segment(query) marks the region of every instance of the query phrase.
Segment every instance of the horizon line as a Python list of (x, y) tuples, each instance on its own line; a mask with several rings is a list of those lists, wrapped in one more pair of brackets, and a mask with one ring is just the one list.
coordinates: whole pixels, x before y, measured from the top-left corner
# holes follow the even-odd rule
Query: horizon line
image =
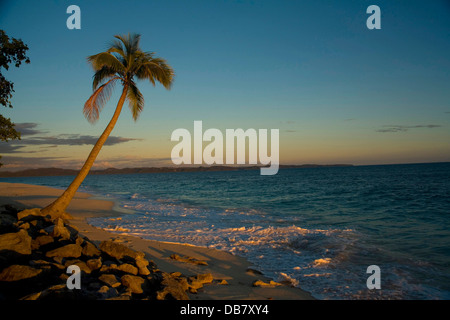
[[(204, 165), (197, 166), (189, 165), (184, 166), (156, 167), (130, 167), (118, 168), (112, 167), (101, 169), (94, 169), (90, 170), (90, 173), (99, 174), (114, 174), (114, 171), (120, 171), (116, 174), (156, 173), (173, 172), (211, 171), (246, 170), (259, 169), (266, 166), (258, 165)], [(450, 161), (438, 161), (436, 162), (423, 162), (401, 163), (369, 164), (360, 165), (356, 164), (316, 164), (312, 163), (300, 164), (280, 164), (279, 169), (311, 168), (328, 167), (355, 167), (378, 166), (407, 165), (443, 164), (450, 163)], [(63, 175), (57, 173), (66, 173), (66, 175), (70, 175), (81, 169), (50, 167), (43, 167), (41, 168), (30, 168), (13, 171), (2, 171), (0, 168), (0, 178), (19, 177), (26, 177), (19, 174), (24, 173), (39, 173), (39, 171), (59, 171), (52, 174)], [(136, 171), (138, 170), (154, 170), (154, 172), (125, 172), (128, 171)], [(51, 174), (52, 172), (46, 172), (47, 174)], [(32, 176), (39, 176), (38, 174)]]

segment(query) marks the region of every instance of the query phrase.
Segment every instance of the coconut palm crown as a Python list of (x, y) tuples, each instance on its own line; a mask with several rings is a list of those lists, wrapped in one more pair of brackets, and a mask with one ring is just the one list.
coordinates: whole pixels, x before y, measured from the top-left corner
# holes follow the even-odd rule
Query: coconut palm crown
[(120, 98), (112, 118), (104, 131), (97, 141), (80, 171), (73, 181), (60, 197), (40, 211), (44, 214), (48, 214), (53, 218), (62, 216), (77, 190), (89, 172), (98, 154), (114, 127), (121, 112), (124, 101), (128, 102), (134, 120), (136, 121), (144, 107), (144, 98), (136, 84), (135, 80), (148, 80), (154, 87), (157, 81), (167, 89), (171, 88), (174, 78), (174, 71), (164, 59), (155, 57), (153, 52), (144, 52), (139, 48), (140, 35), (136, 34), (116, 35), (114, 39), (107, 50), (87, 58), (95, 73), (93, 77), (93, 93), (84, 105), (83, 113), (89, 122), (94, 123), (99, 119), (99, 114), (109, 99), (116, 83), (120, 81), (123, 87)]
[(126, 36), (116, 35), (108, 50), (88, 57), (87, 59), (95, 71), (93, 78), (93, 88), (94, 92), (85, 104), (83, 112), (89, 122), (94, 122), (98, 120), (100, 111), (108, 100), (116, 82), (120, 80), (124, 88), (128, 87), (128, 92), (126, 96), (134, 120), (137, 119), (144, 106), (144, 99), (136, 84), (135, 79), (144, 80), (149, 80), (155, 86), (156, 82), (161, 83), (166, 89), (170, 89), (174, 78), (174, 72), (164, 59), (155, 57), (153, 52), (144, 52), (139, 48), (140, 35), (136, 34), (129, 34)]

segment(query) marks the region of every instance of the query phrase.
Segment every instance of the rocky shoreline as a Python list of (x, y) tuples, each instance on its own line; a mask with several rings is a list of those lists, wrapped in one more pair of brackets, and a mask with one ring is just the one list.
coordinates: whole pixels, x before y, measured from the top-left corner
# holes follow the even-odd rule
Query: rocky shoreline
[[(187, 277), (179, 272), (166, 273), (162, 271), (142, 252), (134, 250), (118, 242), (111, 240), (103, 241), (97, 244), (79, 233), (77, 229), (67, 221), (68, 216), (54, 219), (42, 215), (39, 209), (29, 209), (21, 211), (10, 205), (0, 206), (0, 300), (189, 300), (188, 292), (195, 293), (206, 284), (215, 282), (210, 273)], [(80, 271), (80, 288), (69, 289), (67, 285), (73, 275), (68, 266), (77, 266)]]

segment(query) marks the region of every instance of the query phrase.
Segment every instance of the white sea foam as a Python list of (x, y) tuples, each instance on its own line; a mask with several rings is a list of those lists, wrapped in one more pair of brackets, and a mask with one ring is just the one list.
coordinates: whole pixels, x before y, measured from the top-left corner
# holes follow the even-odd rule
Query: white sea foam
[[(271, 216), (257, 210), (237, 210), (229, 208), (219, 209), (184, 206), (167, 199), (148, 200), (135, 193), (126, 201), (121, 202), (121, 206), (133, 211), (134, 213), (121, 216), (120, 219), (95, 218), (89, 221), (96, 226), (117, 233), (134, 235), (143, 238), (171, 243), (178, 243), (219, 249), (247, 258), (255, 267), (271, 278), (284, 281), (312, 292), (317, 298), (328, 299), (345, 299), (366, 298), (375, 299), (383, 295), (368, 291), (365, 285), (365, 268), (374, 262), (368, 257), (377, 256), (377, 252), (366, 246), (360, 247), (362, 235), (352, 229), (326, 228), (307, 228), (291, 223), (287, 218)], [(390, 297), (396, 298), (400, 292), (411, 291), (410, 283), (399, 284)], [(399, 285), (403, 285), (409, 289), (402, 289)]]
[(294, 286), (301, 286), (308, 289), (307, 283), (311, 277), (330, 277), (329, 266), (346, 258), (340, 255), (341, 251), (354, 240), (355, 234), (353, 230), (325, 229), (308, 229), (294, 225), (278, 224), (268, 221), (264, 214), (255, 210), (248, 211), (228, 209), (205, 209), (181, 206), (172, 202), (162, 201), (138, 200), (139, 195), (133, 194), (129, 202), (121, 204), (127, 208), (136, 210), (136, 214), (122, 216), (121, 219), (91, 219), (91, 223), (112, 232), (125, 233), (149, 239), (173, 243), (180, 243), (213, 248), (244, 256), (265, 274), (275, 279), (283, 279)]

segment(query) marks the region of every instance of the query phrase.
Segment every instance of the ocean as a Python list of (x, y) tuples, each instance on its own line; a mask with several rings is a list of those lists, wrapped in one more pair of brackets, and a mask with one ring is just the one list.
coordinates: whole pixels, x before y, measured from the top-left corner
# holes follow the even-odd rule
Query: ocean
[[(450, 163), (423, 164), (303, 168), (281, 169), (275, 176), (261, 176), (257, 170), (218, 171), (214, 172), (181, 172), (117, 175), (95, 175), (87, 177), (80, 189), (101, 198), (115, 201), (117, 210), (124, 212), (120, 218), (91, 218), (89, 223), (116, 233), (136, 235), (143, 238), (169, 242), (184, 243), (223, 250), (244, 257), (265, 275), (279, 281), (287, 281), (308, 291), (317, 299), (450, 299)], [(74, 179), (70, 176), (44, 177), (0, 178), (1, 182), (17, 182), (64, 188)], [(379, 267), (381, 289), (368, 289), (367, 279), (372, 275), (366, 271), (371, 264)]]

